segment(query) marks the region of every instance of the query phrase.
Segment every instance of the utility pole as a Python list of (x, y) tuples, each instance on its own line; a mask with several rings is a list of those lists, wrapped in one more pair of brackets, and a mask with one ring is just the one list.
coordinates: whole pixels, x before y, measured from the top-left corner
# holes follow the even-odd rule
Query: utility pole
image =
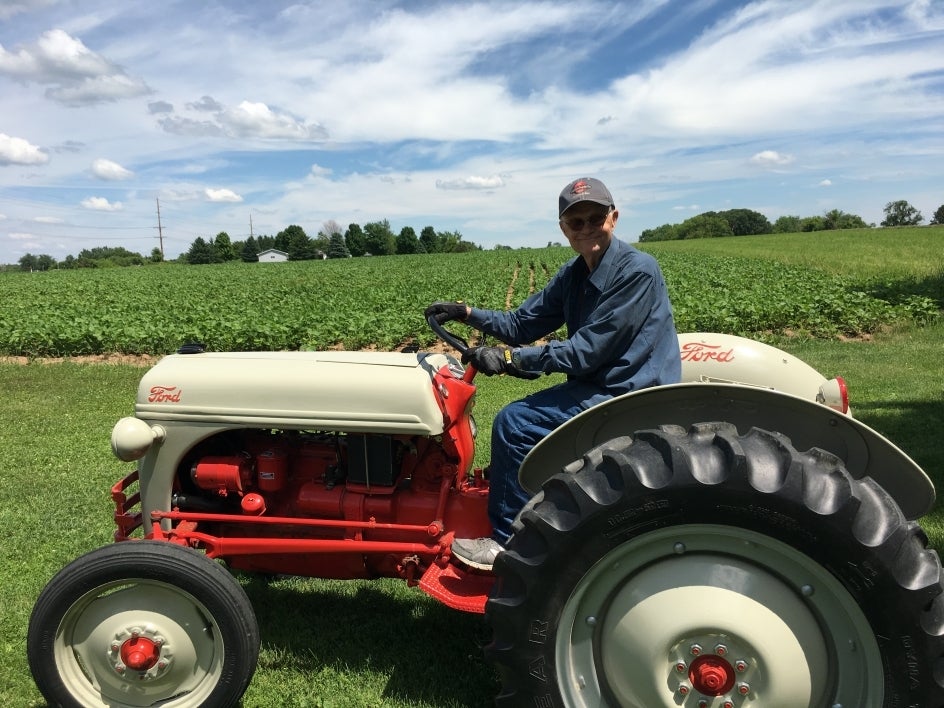
[(161, 258), (162, 262), (164, 259), (164, 253), (162, 233), (162, 228), (160, 212), (159, 198), (156, 198), (157, 208), (157, 213), (158, 223), (157, 227), (159, 235), (159, 239)]
[(253, 236), (253, 228), (251, 211), (249, 216), (250, 228), (250, 238), (254, 237)]

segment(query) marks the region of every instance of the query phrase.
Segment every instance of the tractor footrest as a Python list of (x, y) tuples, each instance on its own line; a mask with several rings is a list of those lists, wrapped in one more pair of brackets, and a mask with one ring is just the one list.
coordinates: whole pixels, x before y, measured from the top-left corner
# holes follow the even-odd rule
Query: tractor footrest
[(425, 571), (419, 582), (419, 586), (424, 592), (448, 607), (471, 613), (484, 614), (485, 604), (495, 580), (493, 575), (467, 572), (452, 564), (447, 564), (444, 568), (434, 562)]

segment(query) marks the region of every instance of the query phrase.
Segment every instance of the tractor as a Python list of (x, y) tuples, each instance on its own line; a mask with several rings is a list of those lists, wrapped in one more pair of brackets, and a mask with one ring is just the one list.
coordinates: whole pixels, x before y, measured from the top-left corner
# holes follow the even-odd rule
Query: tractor
[[(916, 521), (934, 505), (934, 487), (919, 466), (890, 441), (852, 416), (843, 379), (827, 379), (803, 361), (764, 343), (721, 333), (680, 333), (684, 382), (625, 394), (582, 412), (535, 446), (519, 471), (520, 484), (534, 496), (515, 520), (514, 534), (489, 573), (463, 566), (449, 551), (454, 538), (489, 536), (487, 471), (474, 466), (476, 371), (450, 352), (213, 352), (189, 345), (157, 362), (140, 380), (133, 416), (117, 421), (110, 440), (115, 456), (137, 467), (113, 486), (115, 541), (71, 561), (48, 582), (35, 603), (28, 630), (27, 654), (35, 683), (52, 706), (218, 707), (238, 704), (255, 671), (260, 641), (254, 610), (233, 572), (343, 579), (400, 578), (457, 611), (483, 614), (493, 637), (484, 649), (501, 682), (497, 706), (669, 708), (936, 708), (944, 705), (944, 598), (940, 560)], [(469, 343), (432, 317), (432, 331), (460, 355)]]

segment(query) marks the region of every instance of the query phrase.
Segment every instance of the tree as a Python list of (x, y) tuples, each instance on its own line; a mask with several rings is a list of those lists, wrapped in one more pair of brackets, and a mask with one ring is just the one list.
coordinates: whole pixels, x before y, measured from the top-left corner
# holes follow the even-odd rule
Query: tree
[(312, 239), (316, 252), (327, 254), (330, 247), (331, 237), (335, 234), (341, 234), (343, 239), (344, 231), (339, 223), (334, 220), (325, 220), (323, 224), (322, 228), (318, 233), (316, 237)]
[(774, 223), (772, 229), (774, 233), (797, 233), (802, 231), (802, 220), (800, 216), (786, 215), (778, 218)]
[(208, 242), (201, 237), (197, 237), (192, 243), (185, 257), (188, 264), (196, 265), (199, 264), (208, 264), (213, 262), (214, 255), (212, 247)]
[(302, 227), (297, 225), (290, 225), (284, 230), (276, 235), (276, 243), (282, 243), (285, 247), (275, 246), (288, 253), (289, 260), (295, 261), (304, 260), (311, 260), (317, 258), (317, 250), (313, 242), (307, 235)]
[(344, 236), (338, 232), (334, 232), (330, 238), (328, 247), (326, 252), (329, 259), (340, 258), (345, 258), (352, 257), (346, 245)]
[(734, 236), (747, 235), (768, 234), (772, 232), (772, 227), (767, 217), (757, 211), (741, 208), (723, 211), (718, 213), (719, 216), (726, 220), (730, 227)]
[(400, 233), (396, 238), (396, 253), (401, 255), (408, 254), (414, 254), (418, 252), (418, 249), (421, 245), (413, 228), (408, 226), (402, 229)]
[(920, 212), (905, 200), (899, 200), (887, 203), (883, 210), (887, 218), (881, 222), (881, 225), (886, 227), (913, 226), (920, 224), (924, 219)]
[(800, 232), (812, 232), (825, 230), (825, 221), (824, 217), (818, 216), (814, 216), (810, 217), (805, 217), (801, 219), (800, 228)]
[(391, 255), (396, 253), (396, 238), (392, 231), (388, 220), (384, 219), (383, 221), (369, 223), (364, 225), (365, 243), (367, 252), (373, 255)]
[(243, 262), (258, 262), (258, 258), (259, 248), (255, 240), (254, 236), (250, 235), (242, 247), (240, 257)]
[(38, 269), (38, 257), (30, 253), (27, 253), (19, 259), (18, 263), (22, 271), (31, 272)]
[(153, 247), (150, 258), (150, 262), (155, 263), (159, 263), (164, 261), (164, 257), (159, 247)]
[(848, 214), (838, 209), (834, 209), (824, 214), (824, 226), (825, 230), (833, 230), (857, 228), (867, 228), (868, 224), (860, 217), (853, 214)]
[(218, 233), (216, 237), (211, 242), (216, 252), (216, 255), (219, 261), (227, 261), (236, 260), (238, 256), (233, 246), (229, 235), (224, 231)]
[(944, 225), (944, 205), (940, 205), (934, 213), (929, 225)]
[(681, 238), (677, 225), (667, 224), (650, 229), (643, 230), (639, 237), (639, 242), (650, 242), (676, 240)]
[(723, 217), (712, 211), (689, 218), (681, 224), (678, 230), (680, 238), (685, 239), (708, 238), (728, 236), (734, 235), (730, 225)]
[(430, 226), (427, 226), (422, 229), (419, 239), (427, 253), (437, 253), (442, 251), (442, 246), (434, 227)]
[(345, 244), (350, 254), (355, 257), (363, 256), (367, 252), (366, 239), (364, 233), (359, 224), (351, 223), (344, 234)]

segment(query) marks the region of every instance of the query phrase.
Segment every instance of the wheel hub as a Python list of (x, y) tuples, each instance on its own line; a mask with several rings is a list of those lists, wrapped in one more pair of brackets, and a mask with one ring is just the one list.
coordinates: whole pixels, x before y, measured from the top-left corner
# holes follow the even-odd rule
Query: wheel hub
[(116, 674), (123, 675), (129, 671), (137, 673), (139, 681), (154, 679), (164, 674), (171, 662), (170, 654), (166, 649), (164, 637), (153, 626), (143, 630), (138, 626), (123, 628), (116, 633), (109, 647), (108, 656)]
[(718, 655), (704, 655), (694, 660), (689, 669), (689, 678), (695, 691), (707, 696), (719, 696), (725, 694), (733, 688), (735, 680), (735, 674), (734, 669), (728, 661)]
[(127, 639), (121, 646), (120, 651), (121, 658), (127, 667), (136, 671), (146, 671), (157, 664), (160, 653), (160, 645), (145, 637)]

